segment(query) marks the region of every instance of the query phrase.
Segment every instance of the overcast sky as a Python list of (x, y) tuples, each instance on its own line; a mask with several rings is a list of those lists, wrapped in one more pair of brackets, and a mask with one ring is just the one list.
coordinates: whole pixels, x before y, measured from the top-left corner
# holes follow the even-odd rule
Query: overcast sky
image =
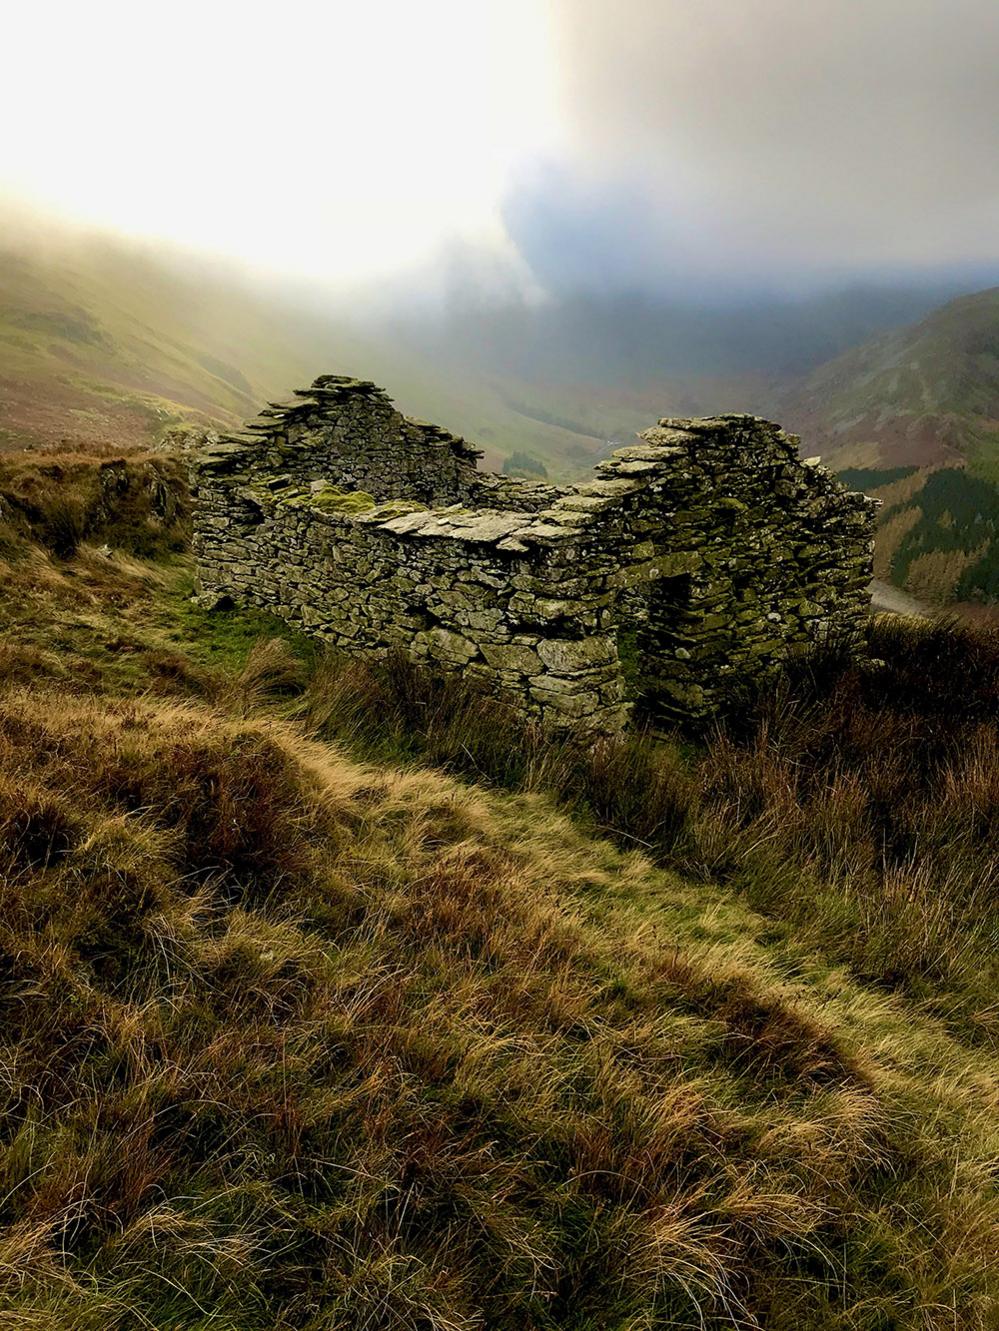
[(0, 193), (62, 216), (193, 246), (326, 284), (428, 270), (453, 247), (491, 255), (496, 267), (535, 287), (668, 285), (675, 282), (787, 283), (931, 270), (999, 260), (999, 0), (389, 0), (175, 1), (161, 7), (128, 0), (34, 0), (7, 8), (4, 21), (5, 70), (0, 85)]

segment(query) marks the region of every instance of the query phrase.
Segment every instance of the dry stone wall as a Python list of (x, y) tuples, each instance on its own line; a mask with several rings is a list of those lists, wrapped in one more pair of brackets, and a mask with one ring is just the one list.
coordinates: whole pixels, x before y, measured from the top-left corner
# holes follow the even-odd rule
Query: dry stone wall
[(371, 653), (396, 648), (475, 678), (523, 711), (547, 723), (603, 733), (622, 728), (636, 699), (663, 718), (702, 717), (714, 711), (732, 691), (775, 667), (792, 650), (826, 636), (859, 637), (867, 613), (875, 504), (846, 490), (824, 468), (799, 461), (796, 440), (770, 423), (746, 416), (662, 422), (602, 464), (587, 484), (557, 487), (480, 473), (475, 449), (448, 432), (403, 418), (372, 383), (324, 376), (285, 407), (274, 403), (244, 437), (225, 436), (196, 461), (195, 545), (202, 593), (264, 607), (345, 649)]
[[(463, 438), (433, 424), (404, 417), (375, 383), (331, 374), (318, 377), (309, 390), (296, 390), (291, 403), (270, 403), (245, 430), (256, 443), (253, 466), (262, 472), (267, 470), (305, 483), (332, 476), (342, 488), (363, 490), (377, 499), (402, 498), (430, 506), (461, 502), (480, 506), (530, 510), (545, 507), (559, 492), (555, 487), (481, 472), (476, 467), (481, 453)], [(238, 436), (224, 436), (227, 441), (246, 442)]]

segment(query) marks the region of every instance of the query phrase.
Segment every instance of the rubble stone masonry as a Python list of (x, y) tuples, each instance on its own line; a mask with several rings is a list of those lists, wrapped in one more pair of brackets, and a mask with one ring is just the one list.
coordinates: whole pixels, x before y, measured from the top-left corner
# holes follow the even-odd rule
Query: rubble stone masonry
[(373, 383), (324, 375), (288, 405), (272, 404), (243, 436), (224, 436), (195, 459), (195, 548), (202, 594), (260, 606), (348, 651), (379, 653), (395, 648), (474, 678), (525, 712), (549, 724), (596, 732), (619, 731), (636, 701), (664, 720), (709, 716), (734, 690), (775, 668), (791, 652), (825, 637), (860, 639), (869, 604), (875, 502), (846, 489), (820, 465), (799, 460), (797, 440), (772, 423), (741, 414), (694, 420), (665, 419), (596, 467), (592, 480), (561, 487), (480, 473), (475, 448), (441, 428), (404, 418)]

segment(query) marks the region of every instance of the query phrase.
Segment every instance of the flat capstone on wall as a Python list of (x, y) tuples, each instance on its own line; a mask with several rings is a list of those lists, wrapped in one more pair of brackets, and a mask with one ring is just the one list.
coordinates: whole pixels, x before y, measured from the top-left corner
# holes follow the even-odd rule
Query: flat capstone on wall
[(664, 419), (598, 466), (589, 482), (563, 487), (492, 475), (477, 470), (478, 450), (441, 428), (403, 417), (374, 383), (324, 375), (288, 404), (271, 404), (242, 436), (221, 436), (194, 459), (195, 547), (201, 594), (265, 608), (342, 649), (375, 654), (401, 648), (415, 658), (459, 671), (542, 723), (602, 734), (622, 729), (635, 702), (664, 720), (704, 718), (749, 682), (777, 668), (789, 653), (828, 637), (859, 642), (869, 609), (875, 502), (845, 489), (824, 467), (799, 459), (797, 439), (770, 422), (738, 414), (695, 420)]

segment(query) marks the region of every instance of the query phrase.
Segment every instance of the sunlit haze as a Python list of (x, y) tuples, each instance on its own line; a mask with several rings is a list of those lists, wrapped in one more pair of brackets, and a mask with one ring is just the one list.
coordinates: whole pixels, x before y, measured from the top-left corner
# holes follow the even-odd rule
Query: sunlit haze
[(100, 0), (90, 5), (41, 0), (5, 10), (5, 72), (0, 88), (0, 113), (9, 129), (0, 148), (0, 193), (67, 218), (213, 251), (267, 268), (328, 280), (369, 278), (424, 262), (452, 238), (503, 247), (499, 204), (511, 172), (535, 152), (554, 149), (558, 133), (546, 6), (531, 0), (368, 0), (363, 4), (293, 0), (279, 5), (187, 0), (156, 8), (123, 0)]
[(5, 10), (0, 196), (51, 215), (182, 245), (316, 283), (378, 283), (387, 275), (496, 272), (527, 289), (744, 289), (757, 284), (785, 287), (994, 264), (999, 256), (999, 79), (999, 4), (984, 0), (576, 0), (366, 0), (364, 4), (291, 0), (280, 5), (188, 0), (161, 7), (118, 0), (33, 0)]

